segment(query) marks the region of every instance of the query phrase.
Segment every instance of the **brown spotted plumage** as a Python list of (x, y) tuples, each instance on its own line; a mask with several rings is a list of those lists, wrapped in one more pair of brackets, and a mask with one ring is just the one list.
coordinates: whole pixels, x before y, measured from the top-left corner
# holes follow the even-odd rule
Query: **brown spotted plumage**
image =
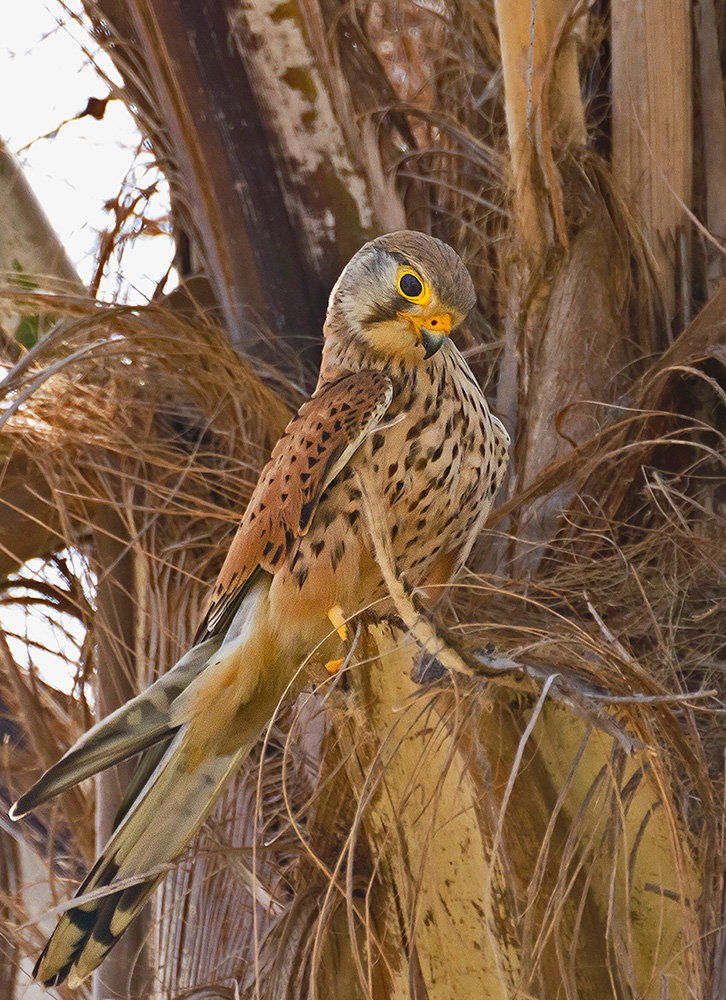
[[(465, 561), (489, 511), (506, 466), (508, 438), (500, 422), (491, 415), (480, 388), (449, 335), (475, 303), (472, 281), (455, 251), (436, 240), (413, 232), (398, 232), (370, 242), (350, 262), (331, 293), (320, 376), (316, 392), (292, 420), (263, 471), (223, 567), (194, 648), (168, 675), (92, 730), (13, 807), (14, 819), (95, 771), (144, 750), (139, 773), (117, 829), (79, 892), (108, 887), (107, 896), (77, 905), (61, 918), (34, 971), (43, 984), (79, 983), (97, 967), (162, 877), (158, 869), (177, 856), (205, 818), (228, 776), (247, 755), (291, 687), (302, 663), (311, 656), (338, 665), (347, 620), (387, 595), (374, 554), (361, 491), (376, 504), (397, 570), (411, 585), (424, 588), (448, 583)], [(138, 883), (121, 890), (114, 885), (141, 876)]]
[(347, 463), (369, 428), (377, 423), (392, 401), (391, 379), (376, 371), (364, 371), (343, 378), (330, 385), (322, 384), (313, 398), (302, 406), (275, 447), (246, 511), (214, 589), (211, 607), (200, 631), (215, 634), (221, 623), (237, 605), (253, 571), (261, 568), (273, 574), (283, 565), (296, 541), (307, 533), (324, 488)]

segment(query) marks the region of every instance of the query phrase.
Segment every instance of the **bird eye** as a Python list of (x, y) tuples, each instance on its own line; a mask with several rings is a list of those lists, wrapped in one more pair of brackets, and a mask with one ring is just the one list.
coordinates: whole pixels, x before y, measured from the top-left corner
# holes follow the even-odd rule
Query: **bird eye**
[(424, 284), (416, 274), (408, 270), (404, 270), (399, 274), (398, 281), (398, 288), (401, 294), (406, 298), (412, 301), (422, 301), (426, 291)]

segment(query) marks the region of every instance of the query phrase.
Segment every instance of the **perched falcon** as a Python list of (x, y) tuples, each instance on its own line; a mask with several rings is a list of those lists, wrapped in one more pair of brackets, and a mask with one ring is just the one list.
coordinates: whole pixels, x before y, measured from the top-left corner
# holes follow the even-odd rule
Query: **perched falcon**
[(159, 869), (178, 856), (208, 814), (228, 776), (239, 766), (268, 724), (302, 662), (318, 646), (334, 670), (347, 621), (386, 593), (375, 555), (361, 493), (375, 503), (397, 571), (414, 587), (447, 583), (462, 566), (486, 518), (507, 464), (508, 435), (489, 407), (474, 376), (449, 336), (475, 304), (474, 286), (461, 260), (449, 246), (422, 234), (402, 230), (365, 244), (345, 268), (330, 296), (321, 369), (316, 391), (291, 421), (263, 471), (224, 564), (193, 648), (148, 690), (95, 726), (12, 807), (16, 819), (66, 788), (119, 761), (142, 752), (130, 802), (111, 839), (79, 890), (79, 896), (108, 886), (108, 894), (80, 904), (63, 915), (36, 965), (35, 975), (44, 985), (79, 984), (97, 967), (164, 876)]

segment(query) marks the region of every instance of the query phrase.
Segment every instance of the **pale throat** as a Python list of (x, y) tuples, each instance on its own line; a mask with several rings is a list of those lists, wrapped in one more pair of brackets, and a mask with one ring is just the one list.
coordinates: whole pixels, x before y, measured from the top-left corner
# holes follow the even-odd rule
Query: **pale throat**
[(324, 343), (321, 367), (321, 380), (330, 378), (334, 373), (367, 369), (387, 371), (402, 364), (414, 368), (425, 365), (424, 350), (409, 324), (396, 319), (388, 322), (379, 323), (369, 329), (360, 328), (353, 333), (347, 332), (345, 338), (335, 335), (328, 335)]

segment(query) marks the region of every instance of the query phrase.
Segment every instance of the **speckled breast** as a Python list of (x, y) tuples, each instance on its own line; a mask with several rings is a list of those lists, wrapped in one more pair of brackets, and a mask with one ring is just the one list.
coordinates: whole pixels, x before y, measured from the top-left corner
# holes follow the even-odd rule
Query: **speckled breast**
[(358, 598), (373, 598), (382, 585), (378, 572), (369, 580), (373, 563), (366, 537), (365, 519), (357, 476), (362, 475), (373, 502), (382, 501), (398, 569), (415, 585), (425, 582), (438, 560), (455, 551), (454, 571), (464, 562), (486, 518), (506, 467), (508, 437), (501, 423), (491, 415), (485, 399), (470, 369), (453, 344), (447, 344), (428, 364), (404, 373), (386, 371), (394, 381), (394, 397), (382, 428), (372, 433), (357, 451), (346, 469), (332, 482), (321, 499), (312, 529), (300, 544), (295, 562), (311, 571), (317, 561), (329, 561), (339, 582), (337, 597), (342, 603), (355, 598), (355, 589), (364, 589)]

